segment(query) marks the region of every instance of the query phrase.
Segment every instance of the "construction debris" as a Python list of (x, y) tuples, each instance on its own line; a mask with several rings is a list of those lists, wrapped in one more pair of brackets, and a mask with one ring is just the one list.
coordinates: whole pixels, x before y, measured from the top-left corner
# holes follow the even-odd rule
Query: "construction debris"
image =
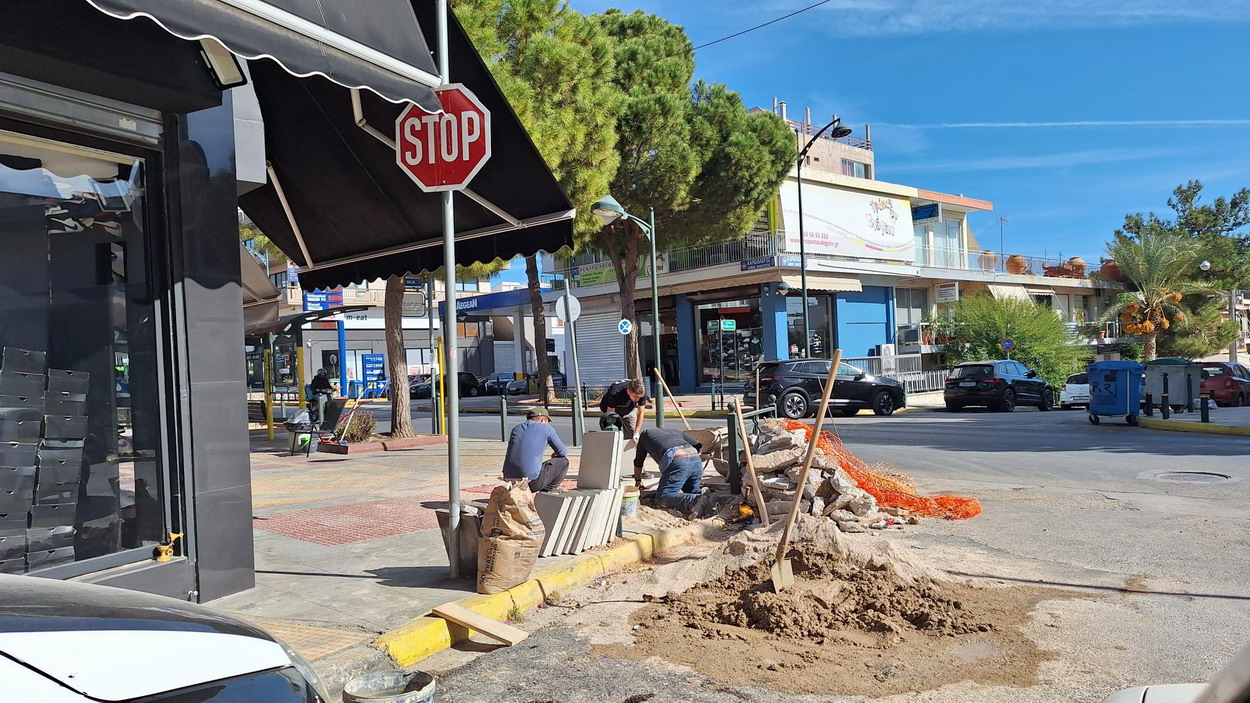
[(881, 529), (908, 524), (919, 524), (919, 519), (912, 513), (949, 518), (970, 517), (980, 512), (980, 505), (973, 499), (950, 496), (922, 497), (915, 493), (915, 485), (912, 479), (888, 464), (877, 464), (870, 467), (846, 451), (835, 436), (827, 432), (821, 434), (817, 455), (805, 486), (800, 489), (797, 483), (811, 428), (795, 421), (773, 419), (762, 422), (751, 442), (755, 467), (760, 476), (762, 499), (770, 514), (783, 514), (798, 497), (801, 513), (829, 518), (845, 532), (863, 532), (865, 527)]

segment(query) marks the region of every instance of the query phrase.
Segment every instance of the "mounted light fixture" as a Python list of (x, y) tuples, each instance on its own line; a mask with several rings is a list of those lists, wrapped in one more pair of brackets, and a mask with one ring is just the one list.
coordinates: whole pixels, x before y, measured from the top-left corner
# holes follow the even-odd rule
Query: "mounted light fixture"
[(200, 39), (201, 54), (209, 69), (210, 76), (219, 89), (224, 90), (244, 85), (248, 82), (247, 77), (240, 65), (236, 56), (215, 39), (209, 38)]

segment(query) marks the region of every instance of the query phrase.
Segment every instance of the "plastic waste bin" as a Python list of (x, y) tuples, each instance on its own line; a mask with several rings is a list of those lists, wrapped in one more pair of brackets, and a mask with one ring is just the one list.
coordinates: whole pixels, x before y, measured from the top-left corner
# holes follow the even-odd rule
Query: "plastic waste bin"
[(1117, 360), (1115, 361), (1099, 361), (1087, 367), (1090, 389), (1089, 421), (1093, 424), (1098, 425), (1102, 416), (1125, 416), (1127, 424), (1137, 426), (1142, 394), (1142, 379), (1145, 368), (1137, 362)]
[(1193, 411), (1199, 399), (1202, 379), (1202, 365), (1186, 359), (1173, 357), (1165, 357), (1148, 362), (1145, 366), (1146, 379), (1144, 392), (1150, 394), (1154, 403), (1158, 405), (1164, 405), (1163, 393), (1167, 393), (1166, 403), (1174, 412)]

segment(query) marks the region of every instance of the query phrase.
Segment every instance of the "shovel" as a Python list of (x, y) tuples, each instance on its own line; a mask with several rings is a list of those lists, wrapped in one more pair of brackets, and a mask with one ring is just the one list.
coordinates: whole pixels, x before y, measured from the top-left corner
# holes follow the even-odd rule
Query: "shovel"
[(774, 564), (771, 570), (773, 590), (777, 592), (794, 584), (794, 577), (791, 562), (786, 556), (790, 535), (798, 514), (809, 471), (813, 463), (817, 447), (817, 443), (827, 412), (842, 354), (839, 348), (834, 353), (826, 382), (824, 386), (822, 399), (817, 414), (807, 453), (796, 485), (794, 499), (786, 519), (782, 535), (778, 545)]

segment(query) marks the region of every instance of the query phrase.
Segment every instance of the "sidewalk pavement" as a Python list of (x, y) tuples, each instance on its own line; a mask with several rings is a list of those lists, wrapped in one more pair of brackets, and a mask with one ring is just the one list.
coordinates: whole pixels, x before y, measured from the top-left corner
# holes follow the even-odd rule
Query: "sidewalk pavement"
[(1202, 423), (1200, 412), (1173, 413), (1165, 421), (1157, 409), (1152, 417), (1140, 415), (1138, 421), (1141, 426), (1155, 429), (1215, 434), (1250, 436), (1250, 407), (1212, 407), (1209, 411), (1210, 423)]
[[(386, 656), (367, 647), (378, 635), (402, 625), (437, 605), (473, 594), (474, 576), (450, 580), (448, 562), (434, 508), (447, 507), (447, 446), (346, 456), (322, 454), (288, 456), (285, 436), (267, 442), (263, 432), (252, 432), (251, 468), (257, 586), (247, 591), (211, 602), (211, 606), (260, 625), (287, 642), (316, 665), (323, 677), (332, 682), (377, 666)], [(500, 476), (504, 443), (492, 440), (460, 440), (461, 501), (485, 499)], [(580, 450), (570, 446), (571, 475), (579, 464)]]
[[(355, 455), (289, 455), (285, 432), (270, 442), (261, 430), (250, 432), (256, 587), (212, 602), (209, 606), (255, 624), (284, 640), (313, 664), (333, 692), (358, 673), (394, 666), (385, 653), (369, 646), (378, 636), (405, 625), (436, 606), (475, 594), (475, 573), (456, 580), (449, 579), (449, 565), (434, 509), (447, 507), (447, 445)], [(485, 500), (500, 478), (505, 446), (500, 440), (460, 439), (461, 501)], [(561, 568), (578, 557), (569, 555), (540, 559), (535, 570)], [(580, 448), (569, 446), (570, 480), (575, 478), (580, 462)]]
[[(665, 398), (666, 417), (677, 415), (671, 403), (676, 400), (687, 419), (693, 417), (722, 419), (728, 411), (720, 406), (718, 399), (709, 394), (680, 394)], [(907, 394), (907, 407), (896, 412), (928, 411), (945, 408), (941, 391)], [(500, 396), (479, 396), (460, 398), (460, 409), (462, 413), (499, 414)], [(523, 415), (529, 407), (539, 404), (537, 396), (528, 395), (524, 396), (507, 396), (509, 415)], [(549, 408), (551, 416), (571, 416), (571, 406), (561, 405)], [(431, 407), (430, 400), (413, 400), (413, 410), (429, 411)], [(598, 411), (596, 406), (586, 410), (586, 417), (598, 417)], [(725, 394), (725, 404), (733, 400), (740, 400), (740, 395)]]

